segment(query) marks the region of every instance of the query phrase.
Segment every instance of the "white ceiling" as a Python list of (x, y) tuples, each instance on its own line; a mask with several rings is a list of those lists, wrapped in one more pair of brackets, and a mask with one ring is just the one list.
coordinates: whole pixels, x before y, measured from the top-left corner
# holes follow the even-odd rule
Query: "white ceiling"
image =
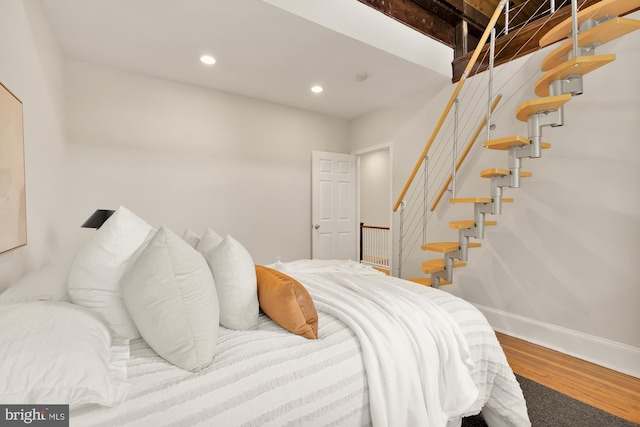
[[(354, 0), (41, 0), (48, 19), (65, 55), (70, 58), (264, 100), (346, 119), (350, 119), (450, 80), (451, 50)], [(216, 57), (217, 63), (211, 67), (200, 64), (199, 57), (205, 53)], [(321, 84), (326, 89), (320, 94), (310, 93), (310, 86)], [(366, 81), (358, 82), (354, 75), (365, 72), (369, 76)]]

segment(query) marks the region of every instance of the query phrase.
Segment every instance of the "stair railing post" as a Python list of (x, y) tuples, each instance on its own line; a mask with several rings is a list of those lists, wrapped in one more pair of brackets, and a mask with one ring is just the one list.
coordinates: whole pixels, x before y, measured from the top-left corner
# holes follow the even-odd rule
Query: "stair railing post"
[(454, 106), (454, 137), (453, 146), (452, 163), (452, 167), (451, 194), (451, 198), (456, 198), (456, 170), (458, 146), (458, 136), (459, 114), (459, 100), (460, 99), (456, 98)]
[(424, 160), (424, 172), (423, 195), (423, 204), (422, 227), (422, 244), (425, 245), (426, 243), (426, 234), (428, 218), (427, 219), (428, 211), (428, 163), (429, 157), (425, 155)]
[(402, 257), (403, 251), (403, 245), (404, 223), (404, 218), (405, 202), (406, 201), (402, 200), (399, 207), (400, 209), (400, 216), (399, 239), (398, 262), (398, 276), (396, 277), (402, 278), (402, 265), (403, 261)]
[(510, 7), (510, 3), (511, 2), (507, 1), (504, 8), (505, 22), (504, 29), (504, 33), (505, 35), (509, 34), (509, 23)]
[(556, 9), (556, 7), (555, 0), (550, 0), (550, 12), (551, 14), (555, 13)]
[(360, 222), (360, 242), (359, 246), (360, 252), (359, 259), (361, 263), (363, 260), (363, 248), (364, 250), (363, 231), (364, 223), (362, 222)]
[(493, 89), (494, 65), (495, 47), (495, 34), (496, 36), (495, 28), (491, 29), (490, 42), (489, 66), (488, 70), (489, 74), (488, 89), (488, 105), (486, 125), (487, 127), (487, 135), (486, 140), (489, 141), (491, 140), (491, 131), (492, 127), (491, 120), (492, 115)]
[(572, 35), (573, 47), (572, 51), (573, 53), (573, 58), (577, 58), (579, 56), (578, 33), (579, 32), (578, 27), (578, 11), (577, 0), (571, 0), (572, 14)]

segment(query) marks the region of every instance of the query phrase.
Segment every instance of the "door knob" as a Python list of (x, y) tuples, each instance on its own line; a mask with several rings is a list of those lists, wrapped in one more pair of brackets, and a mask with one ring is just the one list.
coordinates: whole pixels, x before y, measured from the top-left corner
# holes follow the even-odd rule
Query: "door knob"
[(315, 224), (314, 226), (314, 230), (315, 228), (316, 230), (320, 228), (320, 225), (319, 224)]

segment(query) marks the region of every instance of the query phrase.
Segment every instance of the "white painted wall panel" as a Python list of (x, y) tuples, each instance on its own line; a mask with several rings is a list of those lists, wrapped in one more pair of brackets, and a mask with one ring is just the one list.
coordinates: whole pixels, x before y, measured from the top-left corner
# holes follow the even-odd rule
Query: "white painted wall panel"
[(390, 181), (390, 159), (389, 150), (382, 150), (360, 155), (360, 220), (367, 225), (378, 226), (390, 226), (390, 220), (391, 202), (389, 198), (391, 182)]
[(67, 78), (69, 154), (68, 171), (68, 191), (77, 195), (69, 209), (87, 216), (93, 209), (125, 205), (155, 226), (165, 225), (179, 234), (187, 227), (200, 234), (208, 225), (222, 235), (229, 232), (247, 247), (257, 263), (271, 263), (279, 255), (283, 261), (310, 257), (310, 218), (311, 150), (346, 152), (348, 148), (348, 125), (346, 121), (247, 98), (69, 60)]
[(68, 220), (66, 208), (67, 197), (60, 172), (63, 168), (65, 152), (63, 95), (64, 89), (64, 59), (38, 2), (8, 0), (0, 2), (0, 80), (23, 102), (26, 197), (27, 207), (27, 245), (0, 255), (0, 291), (29, 270), (39, 269), (51, 263), (51, 254), (61, 254), (67, 236), (61, 228)]

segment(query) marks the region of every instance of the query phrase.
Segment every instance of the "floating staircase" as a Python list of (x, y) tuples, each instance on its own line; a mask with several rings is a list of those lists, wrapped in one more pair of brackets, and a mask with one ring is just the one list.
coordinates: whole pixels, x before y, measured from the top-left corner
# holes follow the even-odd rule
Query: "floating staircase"
[[(503, 197), (503, 188), (520, 188), (522, 178), (533, 176), (530, 172), (522, 171), (522, 159), (535, 159), (541, 157), (543, 149), (550, 148), (550, 144), (542, 141), (543, 128), (564, 126), (564, 107), (573, 97), (583, 93), (583, 76), (615, 60), (615, 54), (596, 55), (595, 51), (597, 47), (640, 28), (640, 21), (618, 17), (640, 7), (640, 0), (604, 0), (577, 13), (578, 36), (562, 43), (543, 60), (541, 69), (545, 74), (535, 83), (535, 92), (540, 98), (526, 101), (517, 108), (515, 116), (520, 121), (527, 123), (528, 136), (509, 136), (484, 142), (484, 148), (509, 152), (507, 168), (499, 167), (483, 170), (479, 176), (490, 180), (490, 197), (472, 198), (451, 198), (450, 203), (469, 203), (474, 205), (474, 220), (451, 221), (450, 227), (458, 230), (458, 242), (428, 243), (422, 246), (422, 250), (443, 253), (443, 258), (428, 260), (422, 263), (422, 271), (431, 277), (408, 279), (424, 285), (436, 287), (453, 282), (453, 269), (465, 266), (468, 260), (468, 249), (480, 247), (479, 243), (470, 241), (470, 239), (484, 239), (486, 227), (497, 225), (496, 221), (485, 220), (486, 215), (501, 215), (503, 203), (511, 203), (514, 199)], [(550, 30), (540, 41), (541, 48), (571, 36), (573, 21), (569, 18)]]

